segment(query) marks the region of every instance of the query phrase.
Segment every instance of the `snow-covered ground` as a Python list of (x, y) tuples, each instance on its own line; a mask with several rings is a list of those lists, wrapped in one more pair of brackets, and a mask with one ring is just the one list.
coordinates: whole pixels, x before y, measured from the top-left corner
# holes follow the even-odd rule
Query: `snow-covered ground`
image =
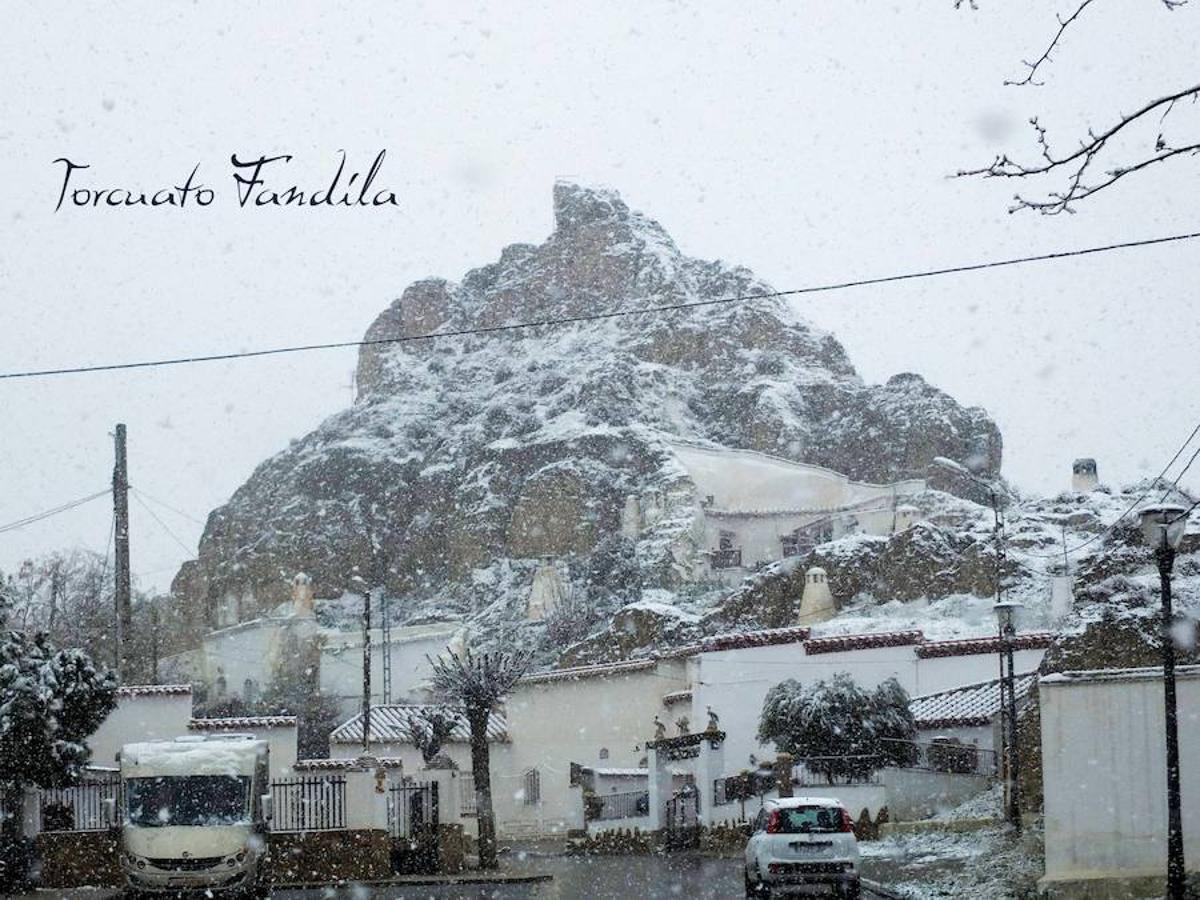
[[(929, 898), (1014, 898), (1032, 896), (1044, 869), (1041, 828), (1027, 828), (1019, 837), (1006, 825), (998, 824), (981, 830), (956, 832), (945, 830), (895, 835), (879, 841), (860, 843), (860, 849), (867, 868), (874, 878), (901, 895), (918, 900)], [(997, 787), (939, 816), (937, 820), (952, 828), (954, 822), (967, 819), (999, 818), (1002, 795)]]

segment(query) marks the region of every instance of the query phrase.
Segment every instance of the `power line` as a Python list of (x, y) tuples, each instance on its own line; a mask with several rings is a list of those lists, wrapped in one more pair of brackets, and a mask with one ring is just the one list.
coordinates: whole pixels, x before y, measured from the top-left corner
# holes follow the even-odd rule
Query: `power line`
[(730, 297), (563, 317), (404, 336), (311, 344), (130, 362), (71, 366), (48, 369), (0, 373), (0, 380), (162, 367), (317, 351), (405, 343), (443, 338), (499, 333), (643, 315), (673, 312), (713, 306), (738, 304), (751, 301), (826, 292), (1021, 265), (1029, 263), (1064, 259), (1121, 250), (1179, 242), (1200, 238), (1200, 231), (1049, 253), (809, 286), (786, 290), (739, 295)]
[(1165, 502), (1170, 493), (1173, 489), (1177, 488), (1180, 481), (1190, 468), (1200, 454), (1200, 447), (1199, 445), (1188, 461), (1172, 482), (1170, 486), (1165, 490), (1159, 501), (1161, 503)]
[(188, 548), (186, 544), (173, 532), (145, 502), (141, 499), (140, 492), (132, 491), (134, 498), (138, 503), (153, 519), (181, 548), (188, 557), (192, 555), (194, 551)]
[(4, 533), (24, 527), (78, 507), (111, 493), (110, 487), (95, 493), (27, 517), (0, 526), (0, 533)]
[(151, 501), (169, 511), (201, 527), (205, 527), (205, 523), (191, 515), (176, 508), (167, 503), (152, 496), (143, 490), (131, 486), (131, 490), (139, 494), (143, 499)]

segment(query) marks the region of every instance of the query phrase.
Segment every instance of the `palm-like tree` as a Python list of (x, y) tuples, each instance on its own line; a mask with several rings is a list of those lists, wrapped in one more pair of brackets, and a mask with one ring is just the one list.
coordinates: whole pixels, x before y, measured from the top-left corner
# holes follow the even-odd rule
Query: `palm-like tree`
[(440, 695), (463, 706), (468, 720), (479, 833), (479, 865), (481, 869), (497, 868), (495, 821), (490, 782), (490, 750), (487, 738), (488, 717), (528, 670), (531, 662), (530, 656), (522, 652), (495, 652), (473, 653), (468, 647), (458, 654), (449, 654), (429, 659), (433, 670), (432, 687)]

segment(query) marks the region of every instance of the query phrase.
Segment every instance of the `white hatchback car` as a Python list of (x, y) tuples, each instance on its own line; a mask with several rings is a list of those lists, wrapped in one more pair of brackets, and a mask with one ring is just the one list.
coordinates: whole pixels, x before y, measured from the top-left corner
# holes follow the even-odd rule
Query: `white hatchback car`
[(850, 814), (836, 799), (816, 797), (792, 797), (766, 801), (756, 820), (745, 850), (745, 881), (747, 897), (763, 897), (786, 893), (829, 893), (842, 898), (858, 898), (860, 894), (859, 852)]

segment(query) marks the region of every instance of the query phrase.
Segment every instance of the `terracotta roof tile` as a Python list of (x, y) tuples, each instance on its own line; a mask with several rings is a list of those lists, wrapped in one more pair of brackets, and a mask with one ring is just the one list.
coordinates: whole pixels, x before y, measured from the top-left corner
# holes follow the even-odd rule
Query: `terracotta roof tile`
[(924, 638), (922, 631), (917, 630), (885, 632), (832, 636), (812, 639), (805, 641), (804, 646), (806, 655), (813, 655), (851, 650), (859, 650), (923, 644)]
[(193, 687), (189, 684), (162, 684), (160, 685), (130, 685), (118, 687), (116, 694), (119, 697), (162, 695), (190, 695)]
[[(917, 655), (922, 658), (984, 654), (995, 654), (1001, 650), (1001, 639), (997, 636), (926, 642), (916, 649)], [(1054, 636), (1048, 632), (1031, 632), (1017, 635), (1011, 640), (1016, 650), (1034, 649), (1044, 649), (1050, 645)]]
[(292, 727), (297, 725), (297, 716), (244, 716), (242, 717), (194, 718), (189, 721), (188, 726), (189, 730), (234, 730), (250, 728)]

